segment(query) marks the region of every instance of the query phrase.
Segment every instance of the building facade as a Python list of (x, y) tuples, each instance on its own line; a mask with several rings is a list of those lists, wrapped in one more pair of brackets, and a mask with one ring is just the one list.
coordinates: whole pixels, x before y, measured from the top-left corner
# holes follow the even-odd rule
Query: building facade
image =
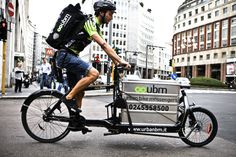
[(175, 19), (175, 26), (174, 24), (175, 31), (173, 37), (173, 49), (174, 69), (176, 73), (180, 76), (191, 77), (197, 77), (201, 76), (214, 78), (219, 80), (223, 82), (226, 78), (226, 71), (227, 59), (236, 57), (235, 53), (236, 49), (236, 0), (187, 0), (178, 8), (178, 12)]

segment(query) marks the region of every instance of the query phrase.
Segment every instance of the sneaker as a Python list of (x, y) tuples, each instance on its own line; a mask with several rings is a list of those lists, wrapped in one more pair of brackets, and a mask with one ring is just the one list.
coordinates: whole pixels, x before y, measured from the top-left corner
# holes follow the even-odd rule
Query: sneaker
[(65, 98), (67, 97), (62, 97), (61, 100), (63, 102), (67, 105), (71, 107), (71, 108), (76, 106), (76, 99), (71, 99), (69, 100)]
[(67, 97), (63, 97), (61, 98), (62, 102), (63, 102), (70, 107), (71, 110), (73, 115), (79, 115), (80, 113), (81, 111), (82, 113), (81, 109), (77, 108), (76, 99), (73, 99), (69, 100), (65, 98)]

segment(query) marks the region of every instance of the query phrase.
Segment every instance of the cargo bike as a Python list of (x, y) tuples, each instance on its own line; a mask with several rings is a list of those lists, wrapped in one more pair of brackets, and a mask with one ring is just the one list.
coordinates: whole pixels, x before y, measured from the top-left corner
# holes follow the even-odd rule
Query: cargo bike
[[(78, 126), (95, 127), (105, 127), (109, 131), (103, 135), (117, 135), (122, 133), (129, 134), (152, 136), (159, 136), (164, 137), (179, 138), (188, 145), (198, 147), (206, 145), (214, 139), (217, 133), (218, 127), (217, 121), (213, 113), (203, 107), (199, 107), (194, 104), (189, 104), (188, 98), (186, 93), (176, 81), (168, 80), (153, 81), (149, 79), (131, 80), (120, 79), (120, 75), (124, 69), (123, 67), (115, 67), (114, 78), (114, 85), (108, 86), (113, 88), (113, 102), (112, 102), (105, 106), (107, 109), (107, 119), (87, 119), (81, 115), (75, 120), (73, 117), (73, 113), (68, 105), (62, 102), (61, 99), (65, 95), (56, 90), (40, 90), (33, 93), (24, 101), (21, 110), (22, 114), (21, 115), (23, 126), (28, 135), (39, 142), (50, 143), (56, 142), (64, 138), (71, 131), (75, 131), (70, 128), (71, 123), (78, 123)], [(83, 129), (78, 129), (84, 134), (91, 130)]]

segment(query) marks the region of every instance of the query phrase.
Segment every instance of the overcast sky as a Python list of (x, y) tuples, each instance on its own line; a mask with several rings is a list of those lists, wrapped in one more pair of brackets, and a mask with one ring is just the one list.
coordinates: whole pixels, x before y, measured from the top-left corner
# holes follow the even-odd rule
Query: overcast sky
[[(155, 44), (161, 45), (166, 43), (170, 43), (172, 38), (173, 33), (173, 29), (174, 19), (177, 13), (177, 10), (180, 5), (185, 1), (183, 0), (142, 0), (144, 4), (144, 6), (150, 8), (153, 12), (155, 16), (156, 29), (155, 31), (157, 40)], [(81, 2), (81, 0), (30, 0), (30, 18), (34, 25), (35, 24), (37, 29), (40, 34), (47, 36), (48, 34), (51, 30), (54, 25), (57, 18), (61, 10), (70, 3), (75, 4), (79, 2)]]

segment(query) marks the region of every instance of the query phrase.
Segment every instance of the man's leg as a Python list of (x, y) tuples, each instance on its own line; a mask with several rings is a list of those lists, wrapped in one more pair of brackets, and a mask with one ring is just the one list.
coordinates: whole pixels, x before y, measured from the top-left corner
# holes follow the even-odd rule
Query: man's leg
[(96, 69), (92, 67), (88, 72), (88, 74), (77, 82), (76, 84), (70, 92), (66, 97), (67, 100), (71, 100), (71, 99), (75, 98), (75, 96), (79, 93), (81, 93), (85, 89), (93, 82), (98, 78), (99, 74), (99, 73)]
[(18, 81), (19, 80), (15, 79), (15, 93), (17, 93), (18, 87)]
[(22, 87), (22, 82), (23, 84), (22, 80), (19, 80), (19, 92), (23, 92), (21, 91)]
[(40, 79), (40, 89), (43, 89), (44, 83), (44, 76), (45, 75), (41, 74)]
[(78, 105), (75, 107), (81, 109), (82, 105), (82, 100), (84, 96), (85, 92), (83, 91), (79, 93), (75, 96), (76, 100), (76, 104)]

